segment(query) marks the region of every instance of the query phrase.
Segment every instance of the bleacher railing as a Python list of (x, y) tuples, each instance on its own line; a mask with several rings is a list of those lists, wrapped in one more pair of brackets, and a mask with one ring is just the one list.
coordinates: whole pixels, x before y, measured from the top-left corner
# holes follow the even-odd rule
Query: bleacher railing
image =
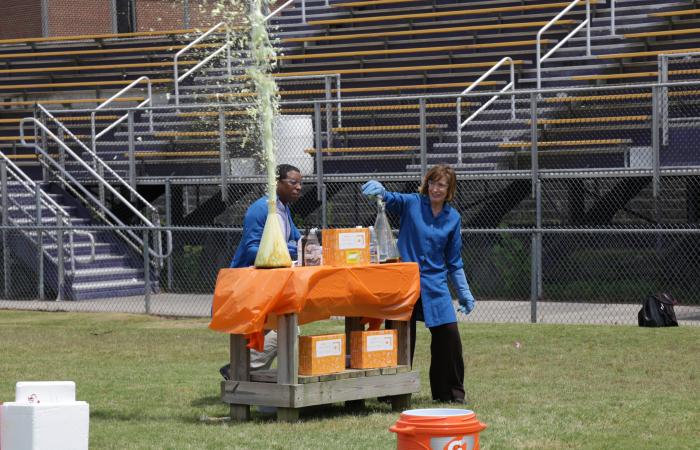
[[(62, 140), (58, 137), (40, 120), (32, 117), (25, 118), (20, 121), (20, 141), (23, 146), (33, 148), (44, 157), (39, 160), (57, 174), (66, 188), (83, 198), (88, 207), (93, 207), (105, 221), (120, 225), (124, 225), (122, 221), (113, 213), (103, 198), (98, 198), (66, 169), (65, 164), (56, 161), (53, 156), (47, 150), (36, 144), (29, 144), (25, 138), (25, 124), (31, 123), (53, 142), (58, 145), (62, 152), (72, 158), (74, 163), (81, 167), (101, 189), (105, 189), (132, 213), (147, 226), (153, 229), (160, 223), (158, 210), (137, 192), (100, 158), (94, 153), (67, 128), (47, 110), (43, 106), (38, 105), (39, 110), (55, 123), (63, 132), (68, 134), (81, 148), (91, 156), (94, 165), (101, 168), (100, 172), (93, 169), (81, 156), (77, 154)], [(164, 252), (161, 234), (156, 232), (155, 249), (149, 247), (149, 252), (156, 268), (161, 267), (164, 258), (172, 252), (172, 237), (171, 233), (166, 233), (166, 246)], [(148, 219), (112, 185), (116, 182), (117, 186), (124, 188), (147, 209), (152, 218)], [(132, 233), (128, 233), (123, 239), (136, 250), (143, 247), (142, 238)], [(110, 177), (110, 182), (99, 173), (107, 173)]]
[[(510, 57), (504, 57), (475, 81), (458, 96), (456, 100), (457, 145), (458, 157), (458, 164), (462, 165), (462, 132), (463, 128), (485, 110), (499, 98), (500, 94), (496, 94), (482, 105), (464, 121), (461, 120), (462, 114), (462, 96), (472, 91), (501, 66), (506, 63), (510, 63), (510, 82), (500, 90), (500, 93), (510, 91), (515, 94), (515, 72), (513, 59)], [(515, 96), (511, 95), (511, 120), (516, 119), (515, 104)]]
[[(283, 4), (270, 13), (264, 18), (265, 22), (266, 22), (280, 13), (291, 5), (293, 5), (299, 0), (288, 0)], [(306, 0), (301, 0), (301, 17), (302, 23), (306, 24)], [(325, 6), (328, 7), (329, 5), (329, 0), (325, 0)]]
[[(105, 108), (111, 104), (117, 99), (121, 97), (139, 84), (145, 82), (147, 86), (147, 96), (142, 102), (137, 105), (135, 109), (138, 110), (144, 107), (153, 105), (151, 80), (146, 76), (142, 76), (137, 79), (105, 101), (96, 107), (91, 113), (91, 139), (93, 152), (97, 153), (97, 140), (122, 123), (128, 118), (128, 114), (124, 114), (99, 132), (100, 133), (96, 133), (96, 116), (97, 112)], [(152, 114), (148, 111), (149, 119), (149, 129), (153, 133), (153, 123)]]
[[(175, 54), (173, 62), (174, 96), (176, 106), (179, 105), (179, 84), (210, 61), (224, 52), (226, 52), (226, 65), (228, 77), (232, 76), (231, 43), (230, 29), (225, 22), (220, 22), (201, 35)], [(218, 31), (219, 30), (225, 30), (225, 43), (212, 52), (183, 74), (179, 75), (178, 61), (181, 56), (190, 50), (202, 41)]]
[[(586, 27), (586, 55), (591, 56), (591, 48), (590, 29), (591, 25), (590, 8), (590, 0), (573, 0), (570, 4), (566, 7), (538, 31), (536, 38), (536, 82), (537, 89), (541, 89), (541, 65), (546, 60), (568, 41), (571, 38), (577, 34), (584, 27)], [(575, 7), (581, 3), (585, 1), (586, 9), (586, 18), (573, 30), (543, 56), (541, 56), (541, 48), (542, 34), (546, 31), (565, 15)]]
[[(669, 137), (669, 111), (668, 84), (670, 75), (697, 75), (700, 71), (697, 67), (697, 63), (700, 62), (700, 52), (684, 52), (682, 53), (663, 53), (658, 55), (657, 71), (658, 83), (664, 85), (660, 89), (660, 96), (659, 101), (661, 129), (661, 139), (662, 145), (668, 145)], [(692, 62), (696, 65), (692, 68), (680, 69), (672, 71), (668, 69), (673, 60), (681, 59), (681, 62)]]

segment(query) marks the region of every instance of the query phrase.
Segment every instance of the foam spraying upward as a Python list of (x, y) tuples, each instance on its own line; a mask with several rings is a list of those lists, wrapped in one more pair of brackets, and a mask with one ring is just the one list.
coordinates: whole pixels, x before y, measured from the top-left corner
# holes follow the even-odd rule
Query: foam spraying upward
[(274, 117), (278, 110), (277, 93), (277, 87), (274, 79), (270, 76), (271, 66), (276, 57), (275, 52), (271, 45), (262, 12), (263, 2), (267, 3), (267, 0), (254, 0), (251, 5), (250, 17), (251, 21), (251, 34), (250, 47), (253, 64), (248, 73), (254, 83), (257, 94), (257, 108), (262, 134), (263, 158), (267, 176), (268, 206), (268, 213), (254, 267), (261, 268), (290, 267), (292, 262), (277, 214), (276, 207), (277, 198), (276, 191), (276, 175), (275, 171), (277, 164), (275, 155), (272, 125)]

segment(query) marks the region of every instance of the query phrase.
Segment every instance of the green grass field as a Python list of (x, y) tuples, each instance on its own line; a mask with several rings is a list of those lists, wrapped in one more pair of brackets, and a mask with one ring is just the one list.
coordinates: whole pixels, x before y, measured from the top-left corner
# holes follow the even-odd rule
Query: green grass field
[[(0, 401), (13, 401), (15, 381), (46, 380), (75, 380), (79, 399), (91, 404), (90, 441), (91, 449), (187, 449), (395, 449), (396, 436), (387, 430), (399, 417), (388, 406), (369, 399), (365, 411), (346, 414), (341, 404), (303, 411), (300, 423), (278, 423), (270, 417), (255, 414), (249, 423), (226, 423), (215, 419), (228, 415), (228, 407), (219, 401), (220, 383), (218, 368), (227, 360), (228, 336), (208, 330), (206, 319), (170, 319), (133, 315), (0, 311)], [(594, 326), (461, 323), (467, 373), (465, 383), (469, 399), (468, 405), (489, 428), (481, 433), (482, 449), (659, 449), (696, 449), (700, 438), (700, 328), (651, 329), (623, 326)], [(431, 401), (427, 375), (429, 332), (419, 329), (416, 366), (422, 375), (422, 391), (413, 400), (413, 407), (444, 407)], [(305, 334), (342, 330), (342, 321), (327, 321), (302, 327)]]

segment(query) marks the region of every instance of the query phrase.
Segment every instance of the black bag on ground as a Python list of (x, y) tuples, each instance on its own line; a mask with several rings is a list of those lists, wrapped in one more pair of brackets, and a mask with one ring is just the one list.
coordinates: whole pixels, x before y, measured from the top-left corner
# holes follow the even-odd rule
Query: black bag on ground
[(674, 306), (680, 303), (667, 293), (659, 293), (657, 294), (648, 296), (642, 303), (642, 307), (638, 314), (638, 325), (644, 327), (659, 327), (678, 326), (678, 324), (674, 310)]

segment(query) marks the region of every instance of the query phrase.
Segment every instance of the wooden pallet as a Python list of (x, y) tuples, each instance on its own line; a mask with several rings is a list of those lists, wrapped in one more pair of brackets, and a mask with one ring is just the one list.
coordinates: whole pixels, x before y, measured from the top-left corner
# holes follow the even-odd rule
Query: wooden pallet
[[(386, 327), (398, 330), (398, 367), (355, 370), (349, 369), (339, 373), (316, 376), (298, 376), (297, 317), (295, 313), (278, 317), (278, 370), (249, 371), (250, 356), (244, 336), (231, 334), (230, 341), (231, 380), (223, 381), (221, 385), (223, 402), (230, 404), (231, 418), (235, 420), (249, 420), (251, 405), (276, 407), (278, 421), (297, 421), (301, 408), (311, 406), (343, 402), (354, 407), (360, 406), (366, 398), (390, 397), (393, 410), (400, 411), (409, 408), (412, 394), (420, 391), (420, 373), (409, 369), (409, 328), (407, 322), (387, 321)], [(349, 336), (351, 332), (362, 329), (359, 318), (345, 318), (346, 347), (350, 344)]]

